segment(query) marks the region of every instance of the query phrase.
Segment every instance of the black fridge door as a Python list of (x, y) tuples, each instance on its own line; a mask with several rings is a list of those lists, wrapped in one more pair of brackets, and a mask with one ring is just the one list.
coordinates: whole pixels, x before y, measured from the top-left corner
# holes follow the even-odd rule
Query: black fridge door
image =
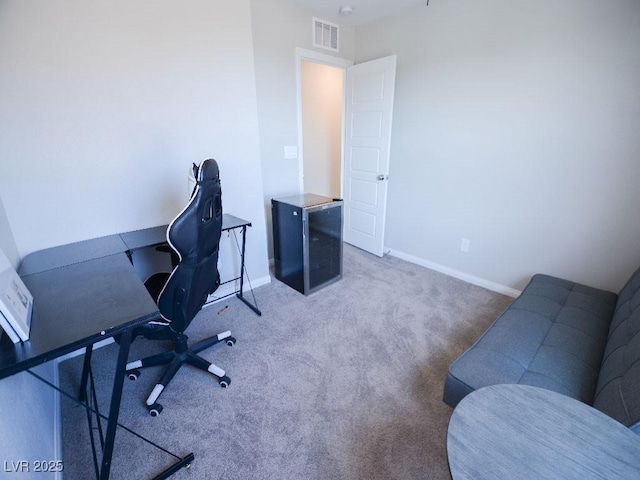
[(307, 289), (310, 293), (330, 282), (340, 279), (342, 272), (342, 202), (308, 211), (307, 228), (307, 244), (308, 264), (307, 268), (308, 282)]

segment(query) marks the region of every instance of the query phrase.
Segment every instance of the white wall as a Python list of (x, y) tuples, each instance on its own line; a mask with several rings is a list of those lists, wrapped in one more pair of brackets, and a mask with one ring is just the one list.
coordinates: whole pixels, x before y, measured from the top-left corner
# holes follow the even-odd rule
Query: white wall
[(0, 199), (0, 248), (12, 265), (14, 269), (18, 270), (20, 259), (11, 228), (7, 216), (1, 196)]
[(166, 223), (180, 211), (187, 198), (187, 171), (190, 163), (213, 157), (220, 163), (224, 210), (254, 222), (248, 236), (247, 266), (254, 279), (268, 274), (249, 0), (228, 3), (220, 0), (155, 0), (92, 2), (77, 0), (4, 1), (0, 5), (0, 90), (4, 98), (0, 114), (0, 190), (21, 256), (41, 248), (102, 235)]
[[(253, 22), (253, 33), (258, 111), (260, 131), (260, 151), (263, 173), (264, 205), (267, 216), (269, 233), (271, 229), (270, 218), (270, 199), (300, 193), (300, 176), (298, 160), (284, 159), (284, 146), (298, 146), (298, 118), (295, 47), (299, 47), (352, 60), (355, 53), (354, 27), (342, 26), (340, 32), (340, 51), (336, 56), (331, 51), (314, 48), (312, 42), (312, 20), (314, 13), (301, 7), (291, 0), (251, 0), (251, 14)], [(269, 252), (272, 256), (271, 234), (269, 234), (270, 244)]]
[[(398, 55), (397, 76), (391, 158), (386, 243), (393, 250), (455, 271), (520, 290), (534, 272), (544, 272), (616, 291), (640, 262), (640, 217), (637, 213), (640, 197), (640, 2), (629, 0), (596, 1), (592, 0), (542, 0), (535, 2), (452, 0), (434, 2), (356, 29), (356, 63), (394, 53)], [(469, 254), (460, 251), (461, 238), (471, 239)]]
[(339, 198), (341, 194), (342, 132), (344, 69), (308, 61), (301, 61), (301, 90), (303, 145), (303, 159), (304, 191), (333, 198)]

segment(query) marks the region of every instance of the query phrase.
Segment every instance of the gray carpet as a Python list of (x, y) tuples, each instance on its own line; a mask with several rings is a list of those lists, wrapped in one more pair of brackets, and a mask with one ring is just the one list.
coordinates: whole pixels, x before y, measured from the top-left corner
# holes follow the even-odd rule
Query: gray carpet
[[(143, 402), (158, 377), (159, 367), (145, 370), (137, 382), (125, 381), (120, 422), (180, 455), (196, 454), (190, 471), (182, 470), (172, 477), (178, 479), (312, 479), (323, 480), (450, 479), (446, 456), (446, 427), (452, 410), (440, 400), (449, 363), (473, 342), (512, 299), (392, 257), (377, 258), (345, 244), (343, 279), (307, 298), (276, 280), (254, 291), (263, 314), (260, 318), (235, 298), (203, 309), (187, 331), (193, 341), (229, 328), (238, 341), (234, 348), (220, 344), (206, 351), (204, 356), (226, 370), (233, 382), (225, 390), (203, 372), (187, 367), (182, 369), (162, 395), (163, 413), (157, 418), (149, 417)], [(123, 430), (118, 431), (112, 471), (113, 479), (148, 479), (174, 461), (170, 456), (155, 449)], [(88, 479), (93, 471), (84, 410), (63, 398), (63, 438), (65, 479)], [(94, 371), (101, 404), (106, 410), (117, 349), (112, 344), (94, 353)], [(61, 382), (66, 389), (77, 390), (81, 357), (61, 363)], [(132, 346), (131, 359), (161, 351), (164, 345), (138, 338)]]

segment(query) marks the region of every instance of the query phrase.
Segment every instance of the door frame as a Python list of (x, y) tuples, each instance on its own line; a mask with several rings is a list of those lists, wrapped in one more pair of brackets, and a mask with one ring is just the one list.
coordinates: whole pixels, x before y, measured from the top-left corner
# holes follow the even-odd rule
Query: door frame
[(299, 189), (300, 193), (304, 193), (304, 140), (302, 120), (302, 98), (301, 65), (301, 61), (308, 61), (340, 68), (344, 69), (342, 112), (341, 141), (341, 159), (340, 184), (341, 198), (343, 194), (344, 151), (345, 135), (346, 95), (346, 69), (355, 63), (350, 60), (306, 49), (297, 46), (295, 50), (296, 72), (297, 116), (297, 133), (298, 157)]

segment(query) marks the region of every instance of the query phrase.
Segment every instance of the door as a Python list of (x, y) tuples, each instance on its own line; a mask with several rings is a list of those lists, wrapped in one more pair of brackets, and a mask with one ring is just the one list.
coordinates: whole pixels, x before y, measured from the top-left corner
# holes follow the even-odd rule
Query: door
[(382, 256), (383, 252), (390, 151), (390, 147), (395, 83), (396, 56), (395, 55), (352, 66), (347, 68), (346, 89), (345, 146), (344, 152), (345, 158), (343, 180), (344, 210), (344, 241), (378, 256)]

